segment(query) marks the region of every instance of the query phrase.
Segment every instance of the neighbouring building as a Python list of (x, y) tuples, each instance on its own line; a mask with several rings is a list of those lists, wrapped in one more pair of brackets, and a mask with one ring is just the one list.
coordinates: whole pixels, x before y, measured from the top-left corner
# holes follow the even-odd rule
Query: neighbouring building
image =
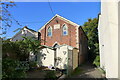
[[(39, 40), (40, 40), (40, 36), (39, 38), (40, 34), (40, 33), (34, 30), (29, 28), (26, 26), (23, 27), (23, 28), (10, 39), (10, 41), (14, 41), (12, 42), (17, 41), (24, 40), (24, 38), (22, 37), (33, 38)], [(35, 55), (32, 53), (30, 53), (29, 56), (29, 60), (31, 61), (35, 61), (36, 59), (36, 55)]]
[(31, 37), (32, 39), (32, 37), (36, 39), (39, 39), (38, 34), (39, 36), (39, 33), (31, 29), (26, 26), (24, 27), (17, 33), (9, 40), (12, 41), (17, 41), (25, 39), (22, 37)]
[[(62, 45), (64, 45), (64, 44), (72, 47), (77, 48), (78, 58), (78, 65), (79, 65), (84, 62), (87, 58), (88, 45), (87, 44), (88, 39), (83, 30), (81, 26), (71, 21), (56, 14), (51, 20), (50, 20), (42, 27), (41, 28), (39, 31), (41, 34), (40, 38), (42, 39), (42, 43), (40, 44), (47, 46), (55, 48), (57, 48)], [(62, 55), (62, 51), (61, 53), (58, 54), (61, 55)]]
[(118, 48), (120, 44), (120, 43), (117, 42), (119, 41), (118, 36), (120, 39), (120, 36), (118, 34), (120, 31), (118, 33), (118, 30), (120, 30), (120, 17), (117, 16), (120, 16), (120, 1), (118, 4), (118, 0), (110, 0), (112, 1), (101, 0), (101, 14), (99, 16), (99, 25), (98, 29), (99, 33), (99, 41), (100, 57), (100, 67), (105, 70), (106, 74), (106, 77), (109, 78), (120, 78), (120, 52)]

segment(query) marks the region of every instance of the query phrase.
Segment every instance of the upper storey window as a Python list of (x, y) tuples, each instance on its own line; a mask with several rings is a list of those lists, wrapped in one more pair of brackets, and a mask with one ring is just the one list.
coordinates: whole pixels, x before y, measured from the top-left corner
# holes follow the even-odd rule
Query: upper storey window
[(62, 34), (64, 35), (68, 35), (68, 28), (64, 23), (63, 28)]
[(27, 30), (22, 30), (22, 34), (27, 34)]
[(47, 31), (47, 36), (52, 36), (52, 28), (50, 26)]

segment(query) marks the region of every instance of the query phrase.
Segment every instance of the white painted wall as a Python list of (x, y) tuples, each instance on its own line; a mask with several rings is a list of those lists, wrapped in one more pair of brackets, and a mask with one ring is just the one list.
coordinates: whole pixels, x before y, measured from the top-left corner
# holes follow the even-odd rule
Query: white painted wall
[[(67, 69), (68, 66), (72, 68), (74, 70), (77, 66), (78, 68), (78, 50), (70, 46), (66, 45), (61, 45), (63, 46), (58, 47), (56, 51), (57, 55), (56, 53), (56, 57), (62, 58), (60, 59), (62, 60), (57, 62), (60, 63), (56, 65), (58, 66), (55, 66), (61, 69)], [(69, 61), (70, 61), (70, 62), (69, 63)]]
[(118, 39), (119, 37), (118, 42), (118, 60), (119, 58), (118, 63), (118, 76), (120, 80), (120, 0), (119, 0), (118, 7)]
[[(37, 57), (38, 55), (37, 60), (39, 65), (41, 66), (42, 64), (42, 66), (51, 67), (55, 67), (56, 64), (56, 68), (63, 69), (67, 69), (68, 65), (68, 59), (70, 55), (72, 58), (70, 58), (71, 62), (70, 63), (72, 64), (70, 64), (73, 68), (71, 69), (75, 69), (77, 66), (78, 68), (78, 51), (72, 47), (67, 45), (62, 45), (58, 47), (57, 46), (56, 53), (56, 58), (55, 55), (55, 51), (49, 48), (44, 48), (40, 50), (40, 53), (38, 53)], [(57, 60), (55, 65), (55, 59), (54, 61), (55, 57)], [(75, 59), (72, 59), (73, 57)], [(69, 55), (68, 57), (68, 53)], [(59, 61), (58, 59), (59, 57)]]
[(106, 73), (106, 77), (109, 78), (118, 78), (118, 67), (119, 69), (118, 64), (118, 3), (116, 2), (102, 2), (105, 0), (102, 0), (101, 7), (101, 15), (99, 17), (99, 25), (98, 30), (99, 28), (99, 44), (100, 48), (99, 46), (100, 50), (100, 66), (101, 68), (105, 68)]
[(59, 64), (55, 67), (57, 67), (61, 69), (67, 69), (67, 65), (68, 55), (68, 47), (67, 46), (63, 46), (58, 48), (57, 47), (56, 54), (57, 52), (56, 57), (60, 57), (61, 59), (61, 61), (57, 63)]
[[(46, 67), (54, 66), (54, 50), (47, 48), (43, 48), (45, 49), (40, 50), (40, 54), (41, 54), (39, 57), (42, 63), (42, 66), (48, 66)], [(43, 55), (42, 57), (40, 56)], [(44, 56), (44, 54), (45, 54), (45, 55)]]
[(35, 61), (35, 56), (33, 52), (30, 52), (29, 55), (29, 61)]

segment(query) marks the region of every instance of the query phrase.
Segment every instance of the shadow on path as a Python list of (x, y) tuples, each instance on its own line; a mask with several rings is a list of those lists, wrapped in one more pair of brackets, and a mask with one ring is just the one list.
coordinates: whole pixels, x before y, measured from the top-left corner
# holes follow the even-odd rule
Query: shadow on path
[(102, 75), (104, 74), (97, 68), (93, 65), (89, 63), (87, 63), (82, 65), (80, 66), (79, 66), (82, 71), (79, 75), (73, 76), (71, 77), (74, 78), (104, 78)]

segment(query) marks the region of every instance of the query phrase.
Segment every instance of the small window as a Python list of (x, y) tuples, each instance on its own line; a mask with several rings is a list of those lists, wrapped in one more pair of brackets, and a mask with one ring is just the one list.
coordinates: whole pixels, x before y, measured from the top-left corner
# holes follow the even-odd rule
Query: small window
[(27, 30), (22, 30), (22, 34), (27, 34)]
[(66, 25), (63, 25), (63, 35), (68, 35), (68, 29)]
[(38, 40), (41, 40), (41, 34), (42, 33), (38, 32)]
[(47, 32), (47, 36), (52, 36), (52, 29), (53, 28), (49, 27)]

